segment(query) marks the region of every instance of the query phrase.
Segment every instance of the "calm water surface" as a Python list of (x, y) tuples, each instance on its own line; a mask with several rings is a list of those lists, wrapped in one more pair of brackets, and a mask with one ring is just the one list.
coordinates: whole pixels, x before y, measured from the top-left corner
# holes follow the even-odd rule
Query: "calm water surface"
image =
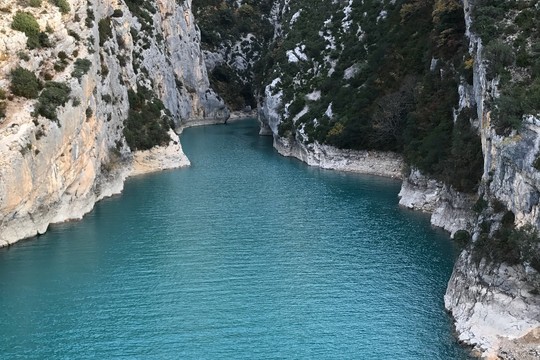
[(428, 217), (397, 207), (398, 181), (308, 168), (295, 160), (282, 158), (272, 149), (271, 139), (258, 137), (256, 122), (248, 121), (230, 125), (187, 129), (182, 136), (185, 151), (192, 161), (193, 167), (135, 178), (128, 181), (123, 195), (101, 202), (83, 221), (53, 226), (47, 234), (0, 251), (0, 359), (82, 359), (87, 358), (194, 359), (467, 359), (453, 338), (450, 318), (444, 312), (442, 299), (457, 251), (445, 235), (430, 228)]

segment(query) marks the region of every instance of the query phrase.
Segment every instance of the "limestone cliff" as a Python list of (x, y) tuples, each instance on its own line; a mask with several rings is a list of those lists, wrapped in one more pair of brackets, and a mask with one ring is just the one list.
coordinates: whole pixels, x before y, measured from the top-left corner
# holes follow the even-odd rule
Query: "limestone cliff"
[[(189, 164), (174, 134), (170, 134), (171, 142), (161, 142), (164, 146), (141, 152), (131, 150), (123, 135), (123, 130), (132, 110), (129, 91), (150, 94), (161, 100), (165, 106), (157, 116), (164, 119), (170, 116), (176, 126), (194, 121), (227, 119), (228, 110), (218, 96), (210, 89), (203, 57), (199, 45), (200, 36), (191, 12), (191, 1), (160, 0), (144, 4), (133, 1), (83, 0), (69, 0), (67, 11), (43, 0), (36, 8), (23, 1), (0, 0), (0, 87), (6, 95), (4, 116), (0, 117), (0, 247), (45, 231), (50, 223), (79, 218), (92, 209), (95, 202), (104, 197), (121, 191), (124, 179), (133, 171), (138, 173), (155, 169), (183, 166)], [(38, 111), (41, 99), (29, 99), (12, 93), (12, 71), (19, 66), (31, 71), (46, 88), (51, 81), (66, 85), (70, 95), (51, 114)], [(37, 21), (43, 46), (27, 46), (28, 35), (11, 27), (17, 12), (31, 14)]]
[[(533, 116), (526, 116), (519, 131), (506, 136), (499, 135), (491, 122), (492, 118), (493, 99), (499, 96), (498, 77), (490, 81), (486, 75), (486, 61), (482, 40), (471, 29), (473, 2), (465, 1), (465, 18), (467, 22), (469, 44), (471, 55), (475, 57), (473, 99), (477, 104), (484, 157), (483, 185), (478, 192), (491, 207), (481, 211), (474, 231), (473, 242), (460, 256), (457, 262), (445, 296), (445, 305), (455, 318), (460, 339), (469, 344), (475, 345), (485, 355), (513, 359), (536, 359), (540, 357), (540, 338), (537, 333), (540, 328), (540, 278), (538, 265), (532, 266), (529, 258), (515, 263), (507, 260), (501, 263), (486, 256), (479, 263), (477, 253), (482, 247), (482, 233), (487, 224), (491, 224), (491, 234), (495, 237), (504, 225), (504, 216), (496, 218), (497, 207), (504, 207), (517, 229), (531, 225), (538, 230), (540, 223), (539, 212), (540, 174), (534, 166), (540, 143), (538, 120)], [(533, 260), (537, 255), (540, 249), (532, 243)]]

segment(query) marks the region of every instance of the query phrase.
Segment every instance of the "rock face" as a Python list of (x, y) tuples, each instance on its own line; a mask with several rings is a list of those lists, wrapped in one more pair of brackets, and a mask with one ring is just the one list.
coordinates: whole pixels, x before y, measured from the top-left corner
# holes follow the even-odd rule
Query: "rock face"
[[(155, 9), (138, 9), (136, 17), (123, 1), (95, 0), (69, 0), (70, 11), (62, 15), (57, 7), (46, 1), (38, 8), (23, 8), (18, 2), (0, 0), (0, 28), (4, 34), (0, 40), (0, 88), (9, 89), (11, 70), (19, 65), (33, 72), (41, 79), (65, 83), (71, 89), (70, 100), (56, 109), (57, 121), (32, 115), (38, 101), (13, 96), (7, 102), (6, 117), (0, 120), (0, 246), (5, 246), (21, 239), (45, 232), (49, 224), (79, 218), (92, 209), (95, 202), (102, 198), (121, 191), (126, 177), (131, 174), (189, 165), (175, 134), (170, 134), (172, 140), (168, 146), (133, 153), (123, 138), (123, 128), (130, 111), (128, 90), (149, 89), (162, 101), (177, 125), (200, 121), (224, 121), (229, 115), (227, 108), (209, 87), (205, 64), (199, 45), (200, 36), (191, 13), (191, 1), (157, 0)], [(46, 31), (53, 46), (30, 50), (26, 48), (26, 35), (10, 28), (13, 17), (18, 10), (32, 13), (38, 21), (41, 31)], [(79, 78), (73, 75), (76, 59), (87, 59), (90, 63), (88, 71)], [(66, 61), (60, 65), (60, 57), (67, 57)], [(105, 32), (109, 22), (110, 33)]]
[(494, 358), (500, 357), (511, 359), (538, 359), (540, 355), (540, 349), (538, 345), (539, 337), (534, 335), (540, 330), (540, 299), (536, 288), (531, 284), (538, 284), (540, 279), (539, 275), (534, 269), (523, 265), (509, 266), (505, 264), (497, 264), (487, 263), (484, 259), (479, 263), (474, 262), (471, 252), (464, 251), (457, 261), (444, 299), (446, 308), (450, 310), (455, 319), (459, 340), (467, 344), (476, 345), (476, 349), (485, 357)]
[[(479, 263), (474, 261), (473, 251), (477, 245), (475, 241), (469, 248), (461, 254), (455, 266), (445, 297), (445, 305), (454, 318), (460, 340), (475, 347), (486, 357), (509, 359), (540, 359), (540, 338), (537, 333), (540, 326), (540, 297), (538, 293), (540, 286), (540, 278), (538, 272), (527, 263), (514, 265), (492, 263), (484, 259)], [(484, 158), (483, 186), (480, 190), (487, 202), (502, 204), (515, 215), (515, 225), (520, 226), (530, 224), (538, 229), (540, 224), (538, 210), (540, 183), (540, 175), (532, 165), (538, 153), (540, 143), (538, 120), (533, 117), (529, 117), (518, 135), (507, 137), (498, 136), (490, 125), (490, 113), (486, 104), (490, 97), (497, 94), (497, 80), (487, 81), (481, 40), (468, 30), (470, 44), (469, 49), (475, 61), (472, 95), (468, 100), (476, 103), (479, 116)], [(471, 1), (464, 1), (465, 17), (469, 30), (471, 23)], [(477, 239), (479, 229), (476, 228), (473, 240)], [(468, 96), (462, 94), (463, 101)], [(479, 221), (484, 219), (482, 214)]]
[(367, 151), (360, 151), (341, 149), (326, 145), (321, 145), (317, 143), (313, 143), (306, 145), (296, 141), (278, 137), (274, 137), (274, 146), (279, 153), (284, 156), (294, 157), (302, 161), (311, 166), (321, 167), (320, 168), (382, 176), (400, 179), (402, 177), (403, 159), (399, 154), (387, 152)]
[(190, 161), (185, 155), (182, 150), (178, 135), (171, 129), (169, 133), (171, 140), (167, 146), (155, 147), (149, 150), (137, 151), (133, 154), (132, 167), (130, 174), (132, 176), (139, 175), (162, 170), (184, 167), (190, 165)]
[(404, 179), (399, 195), (399, 204), (408, 208), (424, 212), (431, 213), (431, 221), (432, 225), (443, 228), (449, 232), (453, 236), (457, 230), (466, 230), (471, 232), (474, 227), (476, 215), (472, 209), (477, 197), (475, 195), (459, 193), (447, 185), (439, 181), (425, 177), (417, 170), (413, 170), (408, 177)]

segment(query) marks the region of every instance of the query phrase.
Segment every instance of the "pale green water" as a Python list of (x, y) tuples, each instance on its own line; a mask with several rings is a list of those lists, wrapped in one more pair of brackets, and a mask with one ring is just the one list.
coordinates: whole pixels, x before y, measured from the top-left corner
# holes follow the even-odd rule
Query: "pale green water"
[(83, 221), (53, 226), (46, 235), (0, 251), (0, 358), (5, 359), (81, 359), (85, 358), (196, 359), (463, 359), (467, 358), (452, 336), (451, 322), (443, 307), (442, 297), (457, 253), (447, 236), (430, 228), (428, 217), (397, 207), (398, 182), (382, 178), (339, 173), (310, 168), (294, 160), (280, 157), (271, 147), (271, 139), (258, 137), (256, 123), (249, 121), (230, 125), (187, 129), (181, 139), (193, 167), (141, 177), (128, 181), (123, 195), (103, 201)]

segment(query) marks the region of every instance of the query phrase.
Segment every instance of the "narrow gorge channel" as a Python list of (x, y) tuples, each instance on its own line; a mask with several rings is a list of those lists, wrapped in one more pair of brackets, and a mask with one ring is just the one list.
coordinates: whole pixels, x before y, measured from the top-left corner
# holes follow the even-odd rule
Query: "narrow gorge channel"
[(100, 202), (82, 221), (55, 225), (43, 236), (0, 250), (0, 323), (0, 354), (7, 359), (142, 357), (196, 359), (308, 358), (313, 359), (340, 358), (407, 359), (468, 359), (466, 352), (454, 339), (451, 320), (444, 310), (443, 296), (458, 250), (445, 233), (432, 229), (426, 216), (398, 207), (397, 200), (400, 181), (317, 169), (277, 154), (269, 138), (259, 136), (256, 121), (243, 121), (224, 126), (211, 126), (185, 129), (182, 138), (183, 148), (192, 162), (192, 167), (133, 178), (126, 183), (124, 194)]

